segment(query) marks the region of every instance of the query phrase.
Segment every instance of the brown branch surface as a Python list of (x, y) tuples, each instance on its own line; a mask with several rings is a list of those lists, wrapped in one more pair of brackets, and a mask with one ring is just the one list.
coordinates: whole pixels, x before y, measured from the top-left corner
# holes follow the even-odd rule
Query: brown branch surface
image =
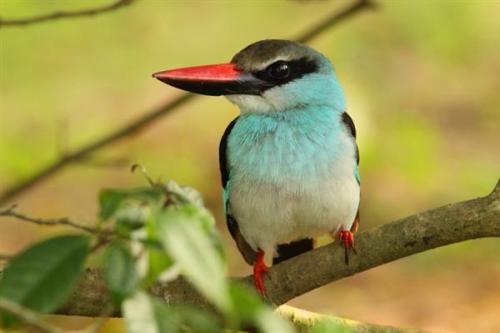
[(0, 18), (0, 27), (17, 26), (25, 26), (37, 23), (56, 20), (61, 19), (70, 18), (87, 17), (105, 13), (113, 11), (131, 4), (134, 0), (118, 0), (110, 4), (100, 7), (80, 10), (74, 11), (58, 11), (51, 13), (43, 15), (25, 18), (8, 19)]
[[(30, 189), (39, 183), (55, 174), (67, 166), (73, 163), (78, 162), (86, 158), (91, 154), (111, 144), (140, 132), (167, 114), (198, 96), (196, 95), (185, 93), (180, 95), (176, 98), (163, 104), (135, 120), (112, 132), (104, 135), (92, 142), (62, 156), (52, 163), (36, 171), (29, 177), (5, 189), (0, 195), (0, 205), (3, 205), (16, 196)], [(357, 0), (341, 11), (332, 13), (322, 20), (312, 26), (294, 39), (301, 42), (308, 42), (329, 28), (351, 16), (367, 8), (373, 7), (371, 0)]]
[[(420, 213), (359, 233), (356, 237), (357, 255), (352, 256), (349, 266), (345, 264), (343, 252), (339, 244), (335, 243), (313, 250), (279, 264), (270, 268), (265, 281), (269, 300), (276, 305), (280, 305), (297, 296), (334, 281), (407, 256), (442, 246), (467, 240), (488, 237), (500, 237), (500, 180), (494, 191), (487, 196), (467, 201), (447, 205)], [(98, 316), (109, 303), (110, 299), (104, 282), (97, 270), (88, 270), (80, 284), (67, 303), (58, 313), (67, 315)], [(203, 307), (209, 307), (208, 303), (183, 279), (181, 278), (167, 284), (158, 284), (152, 288), (152, 293), (169, 304), (190, 304)], [(244, 283), (252, 284), (251, 276), (235, 279)]]

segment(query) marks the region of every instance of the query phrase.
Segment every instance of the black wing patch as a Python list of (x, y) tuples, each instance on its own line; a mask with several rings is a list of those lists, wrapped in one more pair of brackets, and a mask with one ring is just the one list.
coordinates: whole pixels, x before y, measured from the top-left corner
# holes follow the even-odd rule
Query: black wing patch
[(273, 265), (278, 264), (278, 263), (289, 259), (303, 253), (311, 250), (314, 248), (314, 244), (313, 239), (306, 238), (300, 240), (294, 241), (287, 244), (280, 244), (277, 248), (277, 252), (278, 256), (273, 259)]
[(238, 116), (230, 123), (224, 132), (220, 142), (219, 149), (219, 164), (221, 176), (222, 185), (225, 190), (229, 177), (229, 167), (228, 167), (226, 154), (228, 137), (234, 126), (239, 118)]
[(355, 137), (356, 139), (356, 129), (354, 123), (352, 119), (347, 112), (344, 111), (342, 114), (342, 120), (350, 132), (354, 139)]
[(237, 222), (232, 215), (228, 214), (226, 216), (226, 223), (231, 235), (235, 241), (238, 249), (247, 263), (251, 265), (255, 262), (256, 258), (256, 251), (254, 251), (244, 238), (239, 229), (238, 223)]
[[(347, 112), (343, 112), (342, 115), (342, 121), (347, 128), (354, 139), (356, 139), (356, 129), (354, 123), (352, 119)], [(359, 165), (359, 152), (357, 144), (355, 144), (355, 156), (357, 164)]]
[[(235, 241), (238, 248), (247, 263), (251, 265), (255, 262), (256, 253), (246, 241), (241, 234), (237, 221), (230, 213), (230, 205), (229, 200), (226, 204), (226, 224), (231, 235)], [(221, 139), (219, 147), (219, 163), (223, 188), (225, 189), (229, 180), (230, 168), (227, 159), (227, 149), (228, 139), (231, 132), (239, 117), (237, 117), (227, 127)]]
[[(347, 112), (343, 112), (342, 116), (342, 120), (344, 124), (350, 132), (354, 139), (356, 139), (356, 129), (354, 123), (352, 119)], [(359, 207), (353, 224), (351, 230), (354, 233), (358, 230), (360, 222), (360, 220)], [(355, 142), (355, 155), (356, 161), (359, 167), (359, 152), (357, 144)], [(359, 184), (360, 183), (359, 178), (359, 173), (357, 177), (358, 183)]]

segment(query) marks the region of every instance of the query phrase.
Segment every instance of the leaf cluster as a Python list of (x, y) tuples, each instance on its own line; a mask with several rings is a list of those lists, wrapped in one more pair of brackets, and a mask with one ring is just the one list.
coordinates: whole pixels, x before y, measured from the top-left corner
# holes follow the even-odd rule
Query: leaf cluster
[[(98, 257), (113, 304), (105, 316), (118, 311), (124, 315), (129, 333), (149, 332), (153, 333), (172, 332), (220, 332), (225, 328), (237, 330), (249, 329), (256, 332), (285, 333), (294, 331), (292, 325), (277, 314), (252, 289), (229, 280), (226, 275), (226, 261), (222, 245), (216, 230), (214, 218), (204, 206), (200, 194), (191, 188), (181, 186), (172, 181), (165, 183), (153, 182), (142, 169), (150, 186), (130, 189), (110, 189), (101, 191), (98, 199), (100, 208), (94, 234), (64, 234), (47, 239), (33, 245), (12, 259), (4, 270), (0, 282), (0, 299), (15, 303), (27, 311), (34, 311), (41, 314), (53, 312), (63, 304), (77, 284), (87, 260), (101, 250), (104, 254)], [(219, 315), (211, 311), (186, 305), (167, 305), (165, 301), (154, 297), (148, 292), (156, 283), (174, 280), (182, 275), (209, 301)], [(20, 324), (24, 317), (0, 307), (0, 327), (8, 328)]]

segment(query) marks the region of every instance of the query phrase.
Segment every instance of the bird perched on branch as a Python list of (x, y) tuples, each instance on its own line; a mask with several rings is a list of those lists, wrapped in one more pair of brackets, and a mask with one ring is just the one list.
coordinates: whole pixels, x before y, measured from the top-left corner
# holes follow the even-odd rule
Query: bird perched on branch
[(346, 263), (348, 263), (348, 251), (354, 248), (353, 235), (359, 224), (360, 179), (358, 170), (359, 156), (355, 140), (356, 132), (352, 119), (346, 112), (346, 105), (343, 92), (331, 63), (324, 55), (305, 45), (285, 40), (262, 40), (248, 46), (234, 56), (230, 63), (174, 69), (155, 73), (154, 77), (167, 84), (188, 91), (212, 96), (224, 95), (240, 108), (240, 116), (233, 120), (224, 132), (220, 145), (219, 156), (224, 194), (224, 202), (228, 228), (246, 262), (253, 265), (255, 287), (265, 296), (264, 276), (267, 270), (265, 254), (272, 255), (276, 263), (313, 248), (313, 237), (326, 233), (339, 238), (345, 248)]

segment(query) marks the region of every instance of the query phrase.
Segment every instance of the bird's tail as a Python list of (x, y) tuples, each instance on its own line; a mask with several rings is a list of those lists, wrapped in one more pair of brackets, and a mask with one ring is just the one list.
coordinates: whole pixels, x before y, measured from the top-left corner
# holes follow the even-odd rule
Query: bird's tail
[(282, 244), (277, 246), (277, 252), (278, 256), (273, 259), (273, 265), (285, 260), (289, 259), (305, 252), (313, 249), (314, 245), (313, 240), (314, 239), (307, 238), (291, 242), (287, 244)]

